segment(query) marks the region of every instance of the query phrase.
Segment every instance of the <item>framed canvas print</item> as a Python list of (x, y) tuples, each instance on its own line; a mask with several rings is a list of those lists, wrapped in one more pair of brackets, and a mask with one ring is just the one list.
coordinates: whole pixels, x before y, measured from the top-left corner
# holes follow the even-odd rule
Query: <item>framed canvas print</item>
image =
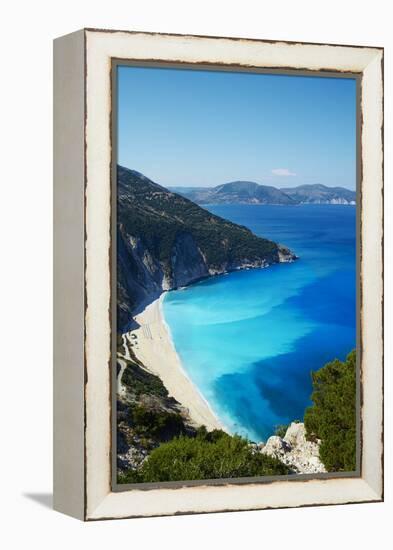
[(86, 520), (382, 501), (383, 489), (383, 52), (381, 48), (84, 29), (54, 41), (55, 330), (54, 335), (54, 501), (56, 510)]

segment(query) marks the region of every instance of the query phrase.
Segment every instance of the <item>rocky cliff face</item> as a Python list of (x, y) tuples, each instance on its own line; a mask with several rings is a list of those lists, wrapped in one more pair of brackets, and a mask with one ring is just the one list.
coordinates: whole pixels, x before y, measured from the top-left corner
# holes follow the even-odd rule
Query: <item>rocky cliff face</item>
[(305, 474), (323, 473), (327, 471), (319, 458), (319, 450), (320, 442), (311, 442), (306, 439), (305, 428), (303, 423), (295, 423), (291, 423), (286, 432), (284, 438), (277, 436), (271, 436), (266, 443), (261, 449), (261, 453), (277, 458), (292, 469), (294, 473)]
[(161, 187), (139, 173), (118, 166), (118, 227), (117, 231), (118, 281), (118, 331), (124, 331), (130, 322), (132, 312), (145, 303), (158, 297), (163, 291), (181, 287), (206, 277), (240, 269), (265, 267), (273, 263), (293, 261), (297, 257), (283, 245), (258, 237), (245, 227), (237, 225), (212, 214), (186, 199)]

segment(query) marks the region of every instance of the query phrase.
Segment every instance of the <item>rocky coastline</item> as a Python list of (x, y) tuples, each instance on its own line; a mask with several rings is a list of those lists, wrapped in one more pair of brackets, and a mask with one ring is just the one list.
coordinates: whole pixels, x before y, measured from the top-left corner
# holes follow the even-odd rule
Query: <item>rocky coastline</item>
[(287, 429), (284, 437), (274, 435), (269, 438), (266, 443), (259, 444), (257, 447), (259, 452), (278, 459), (290, 468), (294, 474), (310, 474), (325, 473), (326, 470), (319, 457), (320, 440), (314, 442), (306, 440), (306, 432), (304, 423), (298, 422), (292, 422)]

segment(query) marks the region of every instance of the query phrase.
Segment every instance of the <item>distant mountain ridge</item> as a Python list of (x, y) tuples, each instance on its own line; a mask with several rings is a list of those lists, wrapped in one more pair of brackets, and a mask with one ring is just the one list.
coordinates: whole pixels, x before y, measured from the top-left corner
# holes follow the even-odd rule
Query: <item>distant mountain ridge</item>
[(303, 185), (292, 188), (282, 188), (281, 190), (299, 204), (305, 204), (309, 203), (318, 204), (356, 204), (356, 192), (342, 187), (330, 187), (320, 184), (313, 184), (309, 185)]
[(235, 181), (213, 187), (170, 187), (169, 189), (187, 198), (200, 205), (213, 204), (260, 204), (283, 205), (316, 204), (356, 204), (356, 192), (342, 187), (330, 187), (320, 184), (308, 184), (290, 188), (278, 188), (271, 186), (262, 185), (255, 182), (247, 181)]

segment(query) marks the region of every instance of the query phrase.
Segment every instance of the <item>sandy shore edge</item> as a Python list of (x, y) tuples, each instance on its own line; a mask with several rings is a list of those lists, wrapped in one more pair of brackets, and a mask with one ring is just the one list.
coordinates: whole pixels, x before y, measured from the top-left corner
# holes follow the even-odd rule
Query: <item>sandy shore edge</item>
[(208, 430), (219, 429), (226, 430), (199, 391), (189, 378), (184, 370), (171, 338), (170, 332), (163, 315), (162, 305), (165, 293), (151, 303), (141, 312), (133, 317), (139, 326), (127, 333), (127, 339), (133, 343), (133, 350), (136, 356), (150, 372), (159, 376), (171, 396), (175, 398), (181, 405), (187, 409), (191, 420), (196, 425), (205, 425)]

